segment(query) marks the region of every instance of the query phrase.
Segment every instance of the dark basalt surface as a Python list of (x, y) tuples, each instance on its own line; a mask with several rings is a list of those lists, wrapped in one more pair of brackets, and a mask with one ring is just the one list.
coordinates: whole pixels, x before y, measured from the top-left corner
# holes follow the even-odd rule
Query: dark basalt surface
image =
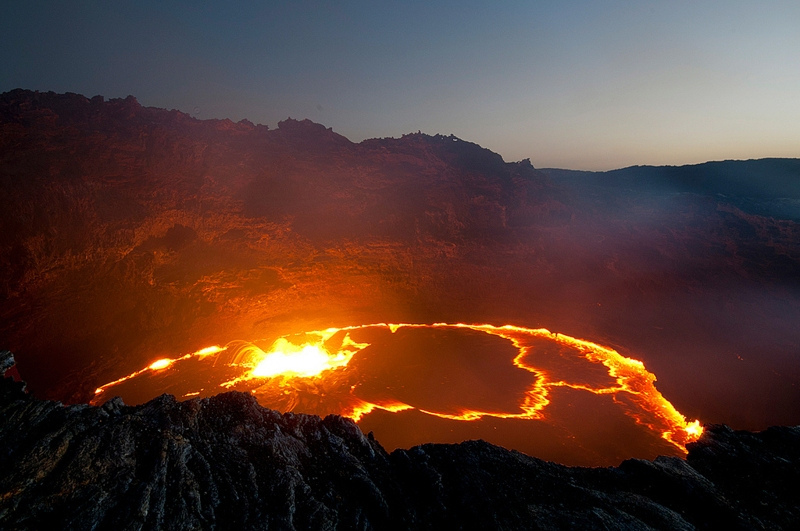
[[(0, 526), (5, 529), (518, 529), (793, 529), (800, 520), (797, 486), (800, 481), (800, 427), (777, 427), (758, 433), (734, 431), (724, 426), (709, 426), (700, 441), (690, 445), (687, 459), (628, 460), (613, 468), (572, 468), (537, 459), (476, 440), (453, 445), (429, 444), (387, 453), (371, 435), (365, 436), (353, 422), (342, 418), (278, 413), (259, 406), (251, 396), (236, 392), (179, 402), (166, 394), (139, 407), (127, 407), (116, 398), (99, 407), (37, 400), (9, 377), (0, 382)], [(14, 362), (11, 352), (0, 352), (0, 368), (4, 375)]]

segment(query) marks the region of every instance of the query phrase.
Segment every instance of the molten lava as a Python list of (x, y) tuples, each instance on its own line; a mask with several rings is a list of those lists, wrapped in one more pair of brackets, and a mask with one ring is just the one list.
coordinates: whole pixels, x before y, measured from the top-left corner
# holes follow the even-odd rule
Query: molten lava
[[(280, 410), (319, 414), (338, 414), (359, 421), (376, 410), (390, 413), (413, 411), (434, 418), (471, 422), (487, 418), (544, 421), (556, 391), (563, 397), (566, 391), (609, 397), (625, 415), (683, 452), (687, 443), (697, 440), (704, 431), (698, 420), (688, 422), (655, 387), (655, 376), (646, 370), (642, 362), (622, 355), (610, 348), (543, 329), (531, 329), (510, 325), (502, 326), (467, 324), (375, 324), (334, 328), (278, 338), (265, 350), (253, 343), (234, 341), (224, 347), (214, 346), (174, 359), (162, 358), (136, 372), (99, 387), (92, 403), (98, 404), (109, 398), (108, 389), (124, 383), (149, 378), (153, 396), (167, 390), (181, 389), (181, 397), (209, 396), (225, 389), (245, 390), (253, 394), (262, 405)], [(440, 378), (436, 384), (405, 381), (391, 365), (385, 365), (386, 351), (394, 352), (393, 341), (401, 341), (401, 349), (425, 348), (432, 359), (447, 349), (446, 340), (468, 332), (478, 337), (489, 336), (502, 339), (499, 343), (487, 343), (490, 354), (501, 345), (515, 353), (505, 374), (506, 386), (485, 385), (477, 378), (470, 388), (473, 396), (446, 400), (444, 396), (430, 399), (419, 393), (442, 394), (451, 374), (437, 375), (415, 361), (408, 373), (413, 377)], [(462, 359), (456, 359), (455, 368), (468, 364), (469, 349), (465, 347)], [(396, 383), (380, 385), (381, 375), (396, 379)], [(490, 364), (506, 363), (499, 354), (489, 360)], [(412, 334), (426, 331), (423, 344)], [(215, 361), (210, 365), (202, 361), (212, 355)], [(371, 367), (382, 363), (386, 366), (379, 370)], [(196, 361), (193, 367), (180, 364)], [(198, 388), (197, 381), (207, 382)]]
[(328, 352), (324, 346), (317, 344), (294, 345), (284, 338), (280, 338), (255, 366), (249, 375), (256, 378), (269, 378), (278, 376), (297, 377), (318, 377), (322, 372), (340, 367), (346, 366), (352, 357), (352, 352), (338, 352), (334, 354)]
[(329, 359), (328, 354), (315, 345), (304, 345), (306, 346), (293, 348), (288, 352), (280, 351), (272, 352), (260, 362), (252, 371), (252, 376), (269, 378), (281, 375), (297, 377), (310, 377), (317, 376), (322, 372), (333, 367), (328, 364)]
[(160, 370), (166, 368), (172, 364), (174, 360), (163, 358), (165, 359), (160, 359), (150, 364), (147, 368), (154, 370)]

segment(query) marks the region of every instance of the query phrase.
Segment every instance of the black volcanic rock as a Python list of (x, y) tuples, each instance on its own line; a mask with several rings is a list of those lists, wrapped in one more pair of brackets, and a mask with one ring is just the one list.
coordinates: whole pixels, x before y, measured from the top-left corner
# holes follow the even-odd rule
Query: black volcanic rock
[[(232, 392), (205, 399), (178, 402), (166, 394), (140, 407), (128, 407), (116, 398), (101, 406), (68, 406), (36, 399), (22, 391), (22, 383), (2, 378), (0, 392), (0, 527), (12, 529), (151, 529), (155, 528), (322, 529), (790, 529), (800, 520), (800, 507), (795, 488), (800, 478), (800, 428), (773, 428), (761, 433), (735, 432), (724, 426), (709, 426), (701, 441), (691, 446), (687, 460), (660, 457), (654, 461), (630, 460), (615, 468), (572, 468), (542, 461), (477, 440), (455, 445), (428, 444), (388, 454), (371, 436), (365, 436), (352, 421), (335, 416), (321, 417), (278, 413), (261, 407), (247, 394)], [(14, 364), (10, 351), (0, 353), (3, 373)]]

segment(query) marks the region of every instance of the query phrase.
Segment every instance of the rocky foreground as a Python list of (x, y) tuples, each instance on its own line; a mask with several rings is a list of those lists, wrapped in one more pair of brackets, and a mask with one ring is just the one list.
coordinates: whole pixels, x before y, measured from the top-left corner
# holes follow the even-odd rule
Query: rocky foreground
[[(247, 393), (227, 393), (211, 398), (178, 402), (167, 394), (142, 406), (130, 407), (115, 398), (99, 408), (39, 400), (24, 392), (24, 384), (3, 377), (0, 392), (0, 529), (186, 529), (209, 528), (264, 529), (633, 529), (660, 528), (791, 529), (800, 521), (800, 502), (796, 492), (800, 477), (800, 427), (777, 427), (758, 433), (734, 431), (725, 426), (708, 426), (702, 440), (689, 446), (687, 460), (660, 457), (653, 461), (628, 460), (613, 468), (572, 468), (540, 460), (477, 440), (454, 445), (429, 444), (389, 453), (348, 419), (279, 413), (262, 407)], [(3, 375), (15, 364), (11, 352), (0, 352), (0, 371)]]

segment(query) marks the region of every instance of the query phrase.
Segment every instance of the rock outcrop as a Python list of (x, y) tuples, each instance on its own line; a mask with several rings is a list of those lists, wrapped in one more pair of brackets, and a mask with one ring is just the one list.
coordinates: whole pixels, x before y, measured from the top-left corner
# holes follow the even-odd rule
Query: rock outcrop
[[(540, 460), (477, 440), (454, 445), (429, 444), (387, 453), (371, 435), (365, 436), (353, 422), (336, 416), (320, 417), (280, 413), (260, 407), (250, 395), (235, 392), (181, 403), (166, 394), (141, 406), (129, 407), (116, 398), (99, 407), (37, 400), (22, 390), (23, 383), (3, 377), (0, 392), (0, 529), (542, 529), (792, 529), (800, 519), (800, 506), (795, 489), (800, 479), (800, 428), (772, 428), (761, 433), (736, 432), (724, 426), (708, 426), (702, 440), (691, 445), (687, 459), (629, 460), (614, 468), (572, 468)], [(0, 353), (3, 374), (14, 364), (11, 352)]]

